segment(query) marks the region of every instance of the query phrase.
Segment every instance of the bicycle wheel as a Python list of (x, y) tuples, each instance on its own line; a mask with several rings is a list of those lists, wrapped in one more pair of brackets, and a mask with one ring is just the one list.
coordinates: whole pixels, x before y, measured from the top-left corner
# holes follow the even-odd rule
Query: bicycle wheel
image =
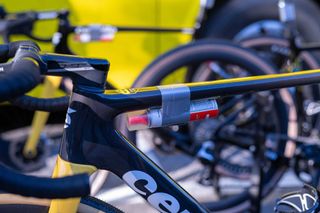
[[(292, 62), (288, 64), (288, 60), (290, 52), (290, 45), (288, 40), (278, 37), (265, 36), (261, 37), (255, 37), (246, 39), (240, 42), (244, 47), (255, 49), (261, 56), (273, 61), (279, 68), (280, 72), (291, 72), (303, 70), (318, 69), (320, 68), (319, 60), (313, 52), (302, 51)], [(297, 106), (298, 116), (299, 135), (311, 138), (315, 140), (320, 140), (320, 135), (319, 129), (320, 125), (320, 120), (318, 102), (320, 99), (320, 90), (319, 85), (308, 85), (291, 90), (295, 97), (295, 101)], [(309, 184), (316, 183), (318, 184), (319, 180), (315, 180), (317, 168), (306, 161), (309, 161), (305, 157), (295, 163), (295, 171), (298, 177)]]
[[(21, 213), (21, 212), (28, 213), (47, 213), (49, 209), (50, 204), (50, 200), (39, 199), (22, 197), (22, 196), (10, 194), (0, 194), (0, 212)], [(99, 212), (114, 213), (122, 213), (122, 211), (115, 207), (96, 198), (92, 197), (86, 197), (82, 198), (80, 204), (78, 208), (77, 213), (95, 213)]]
[[(157, 85), (168, 83), (172, 83), (172, 80), (178, 80), (171, 75), (178, 75), (180, 80), (184, 77), (184, 70), (178, 68), (185, 67), (192, 67), (191, 71), (195, 72), (200, 65), (205, 62), (212, 61), (222, 63), (225, 65), (230, 65), (230, 69), (237, 69), (246, 70), (247, 75), (259, 75), (269, 73), (275, 73), (276, 71), (273, 66), (256, 56), (251, 52), (225, 41), (215, 41), (205, 40), (203, 41), (197, 41), (177, 48), (161, 56), (148, 66), (138, 78), (135, 82), (133, 86), (138, 87)], [(277, 120), (278, 132), (285, 135), (289, 131), (294, 132), (295, 125), (287, 126), (288, 123), (287, 110), (291, 116), (295, 116), (295, 110), (292, 98), (287, 90), (281, 90), (281, 92), (274, 94), (276, 104), (275, 107), (278, 118)], [(244, 190), (239, 194), (230, 197), (225, 200), (221, 200), (218, 202), (205, 202), (211, 211), (216, 211), (228, 209), (231, 211), (242, 211), (250, 206), (248, 191)], [(189, 138), (189, 126), (183, 126), (176, 129), (178, 127), (166, 128), (166, 132), (170, 132), (164, 136), (154, 138), (156, 146), (167, 152), (170, 151), (170, 143), (178, 138)], [(263, 194), (267, 195), (281, 177), (286, 167), (284, 163), (273, 162), (267, 172), (268, 176), (264, 185), (264, 190)], [(128, 132), (124, 124), (126, 122), (120, 122), (120, 130), (128, 137), (132, 140), (135, 140), (135, 133)], [(152, 156), (148, 155), (156, 162), (165, 162), (167, 155), (161, 159), (154, 158), (154, 152), (150, 151)], [(278, 149), (282, 150), (284, 141), (279, 141)], [(161, 130), (152, 130), (152, 132), (161, 131), (165, 128), (161, 128)], [(167, 141), (164, 144), (163, 137)], [(174, 137), (174, 135), (179, 135), (179, 137)], [(165, 148), (160, 147), (165, 144)], [(142, 130), (137, 133), (139, 135)], [(192, 140), (190, 145), (192, 147)], [(167, 172), (169, 170), (165, 168)], [(139, 139), (138, 146), (139, 148)]]
[[(51, 176), (55, 163), (57, 154), (59, 150), (60, 143), (63, 131), (63, 124), (47, 124), (43, 130), (40, 138), (40, 142), (37, 147), (37, 156), (31, 159), (25, 158), (22, 153), (23, 148), (28, 136), (31, 131), (31, 127), (23, 127), (7, 131), (0, 134), (0, 154), (0, 161), (9, 167), (15, 170), (22, 172), (31, 174), (37, 176)], [(108, 171), (103, 170), (99, 170), (94, 173), (90, 179), (91, 183), (91, 195), (96, 195), (101, 188), (105, 181), (108, 175)]]
[[(209, 37), (229, 39), (240, 38), (240, 37), (244, 38), (250, 35), (262, 36), (263, 32), (267, 32), (267, 35), (281, 35), (283, 29), (283, 25), (279, 20), (278, 0), (261, 1), (259, 0), (247, 0), (244, 2), (241, 0), (232, 0), (222, 3), (221, 7), (217, 7), (217, 10), (213, 10), (208, 16), (201, 29), (199, 37)], [(294, 2), (297, 14), (297, 26), (304, 40), (311, 42), (319, 41), (319, 21), (319, 8), (315, 0), (295, 0)]]

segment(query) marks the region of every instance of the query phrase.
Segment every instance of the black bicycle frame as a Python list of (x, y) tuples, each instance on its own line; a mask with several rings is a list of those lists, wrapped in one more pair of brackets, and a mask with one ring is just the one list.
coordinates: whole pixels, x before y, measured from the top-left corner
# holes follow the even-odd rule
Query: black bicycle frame
[[(75, 56), (51, 55), (42, 55), (42, 70), (47, 70), (44, 75), (67, 76), (73, 80), (74, 87), (67, 115), (60, 151), (61, 158), (69, 162), (87, 165), (92, 165), (99, 169), (109, 170), (124, 180), (131, 188), (145, 199), (154, 207), (160, 211), (171, 212), (208, 212), (202, 206), (163, 171), (115, 129), (114, 124), (114, 118), (121, 113), (134, 110), (139, 110), (162, 105), (162, 95), (158, 87), (152, 87), (133, 89), (104, 91), (105, 80), (109, 66), (107, 60), (89, 59), (82, 58)], [(190, 90), (190, 100), (232, 95), (295, 86), (320, 82), (320, 70), (262, 76), (197, 83), (183, 84)]]
[[(70, 12), (66, 11), (64, 13), (60, 13), (58, 17), (59, 19), (59, 24), (57, 32), (59, 37), (58, 42), (55, 46), (55, 51), (56, 53), (67, 54), (74, 54), (70, 48), (69, 49), (68, 40), (69, 35), (73, 34), (77, 28), (82, 27), (91, 26), (89, 25), (79, 25), (79, 26), (71, 24), (69, 18), (69, 13)], [(193, 34), (194, 32), (194, 28), (169, 28), (147, 27), (138, 27), (116, 26), (111, 26), (114, 27), (117, 31), (118, 32), (134, 32), (155, 33), (174, 33)]]

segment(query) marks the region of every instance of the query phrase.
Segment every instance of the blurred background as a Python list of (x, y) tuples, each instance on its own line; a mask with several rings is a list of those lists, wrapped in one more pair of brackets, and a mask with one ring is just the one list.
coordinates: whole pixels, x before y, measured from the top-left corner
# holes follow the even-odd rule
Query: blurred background
[[(320, 42), (320, 2), (316, 0), (267, 0), (152, 0), (55, 0), (30, 0), (26, 1), (12, 0), (0, 0), (1, 11), (0, 32), (3, 42), (31, 39), (36, 40), (43, 52), (52, 52), (109, 59), (111, 66), (107, 81), (109, 88), (123, 89), (140, 86), (149, 86), (148, 81), (140, 84), (136, 82), (141, 73), (151, 70), (153, 61), (161, 59), (162, 54), (186, 44), (205, 39), (228, 40), (243, 47), (249, 48), (262, 58), (271, 63), (281, 72), (291, 72), (307, 69), (317, 69), (320, 62), (318, 47), (307, 51), (301, 48), (301, 44)], [(257, 175), (252, 168), (257, 160), (254, 151), (231, 145), (219, 149), (219, 157), (228, 162), (217, 169), (216, 164), (188, 155), (183, 151), (174, 148), (178, 139), (162, 137), (151, 131), (143, 130), (134, 135), (137, 146), (184, 187), (189, 192), (202, 202), (222, 199), (256, 185), (252, 181), (252, 176)], [(292, 125), (290, 118), (276, 117), (265, 132), (263, 143), (267, 146), (264, 153), (279, 154), (271, 143), (295, 139), (297, 148), (292, 155), (286, 156), (284, 161), (266, 157), (267, 161), (258, 162), (258, 168), (266, 170), (272, 168), (271, 164), (285, 165), (285, 169), (275, 183), (268, 185), (270, 189), (262, 203), (262, 212), (272, 212), (277, 197), (285, 192), (300, 188), (304, 182), (317, 186), (319, 179), (319, 134), (317, 121), (319, 110), (319, 88), (290, 91), (293, 96), (297, 93), (304, 94), (293, 98), (293, 105), (300, 103)], [(0, 133), (2, 162), (17, 170), (36, 175), (50, 176), (53, 168), (65, 117), (65, 111), (46, 114), (21, 109), (8, 103), (0, 104)], [(94, 193), (98, 198), (116, 205), (126, 212), (155, 212), (116, 176), (102, 172), (96, 175), (98, 180)], [(193, 143), (202, 144), (211, 138), (221, 120), (215, 122), (206, 120), (186, 127), (170, 126), (170, 131), (187, 135)], [(28, 94), (32, 96), (60, 96), (70, 92), (70, 81), (51, 78)], [(164, 84), (217, 79), (222, 78), (203, 78), (192, 75), (190, 71), (201, 66), (192, 64), (181, 68), (161, 78), (158, 83)], [(251, 74), (239, 74), (239, 68), (223, 65), (215, 61), (207, 61), (209, 67), (206, 72), (213, 74), (222, 73), (224, 78), (246, 76)], [(252, 124), (247, 124), (252, 112), (257, 109), (249, 109), (233, 122), (233, 127), (253, 129)], [(27, 155), (24, 148), (27, 142), (34, 141), (33, 154)], [(287, 124), (284, 131), (275, 136), (275, 132), (282, 121)], [(252, 136), (242, 140), (254, 140)], [(130, 139), (133, 133), (126, 133)], [(32, 12), (38, 12), (34, 18)]]

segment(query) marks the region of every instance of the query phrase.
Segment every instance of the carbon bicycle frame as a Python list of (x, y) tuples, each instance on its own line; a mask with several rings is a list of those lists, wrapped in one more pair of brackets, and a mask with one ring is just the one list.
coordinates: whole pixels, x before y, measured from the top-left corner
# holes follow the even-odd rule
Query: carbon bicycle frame
[[(72, 77), (74, 88), (66, 118), (65, 128), (63, 134), (59, 157), (64, 161), (71, 164), (72, 173), (78, 173), (82, 170), (75, 167), (87, 166), (96, 169), (108, 170), (120, 177), (136, 192), (150, 203), (153, 207), (162, 212), (208, 212), (202, 206), (163, 171), (114, 128), (114, 118), (121, 113), (134, 110), (139, 110), (162, 105), (162, 94), (158, 87), (150, 87), (142, 88), (104, 91), (104, 85), (109, 65), (107, 61), (95, 59), (87, 59), (74, 56), (52, 55), (42, 55), (41, 59), (45, 62), (42, 67), (46, 66), (46, 75), (67, 76)], [(316, 83), (320, 83), (320, 70), (291, 73), (242, 78), (196, 83), (182, 84), (189, 89), (190, 100), (216, 97), (229, 96), (246, 93)], [(68, 175), (63, 167), (58, 176)], [(59, 169), (57, 165), (55, 171)], [(74, 203), (68, 205), (78, 205)]]

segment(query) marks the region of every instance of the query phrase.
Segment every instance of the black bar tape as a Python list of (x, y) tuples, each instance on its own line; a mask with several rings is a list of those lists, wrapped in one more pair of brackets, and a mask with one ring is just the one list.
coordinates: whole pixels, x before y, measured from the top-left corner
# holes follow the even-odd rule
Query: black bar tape
[(1, 44), (0, 47), (0, 63), (6, 62), (9, 58), (8, 59), (9, 48), (9, 44)]
[(24, 109), (34, 111), (43, 111), (50, 112), (63, 111), (67, 110), (69, 102), (69, 96), (65, 96), (57, 98), (39, 98), (25, 95), (20, 97), (19, 97), (10, 101), (13, 105), (17, 106)]
[(25, 45), (34, 47), (36, 50), (40, 51), (40, 48), (35, 42), (31, 41), (20, 41), (16, 42), (12, 42), (7, 44), (1, 44), (0, 47), (0, 63), (6, 62), (9, 59), (14, 57), (17, 51), (21, 45)]
[(3, 19), (7, 16), (7, 13), (4, 7), (2, 6), (0, 6), (0, 18)]
[(26, 58), (22, 58), (9, 65), (0, 65), (0, 70), (2, 70), (6, 73), (0, 76), (0, 102), (12, 99), (22, 95), (34, 88), (40, 81), (40, 71), (37, 62), (31, 59)]
[(64, 177), (60, 178), (51, 178), (37, 177), (20, 174), (10, 169), (4, 167), (0, 165), (0, 189), (11, 193), (40, 198), (45, 198), (49, 199), (58, 198), (81, 197), (89, 195), (90, 191), (89, 176), (86, 174), (82, 174), (71, 176)]
[(34, 48), (39, 51), (40, 51), (40, 48), (35, 42), (31, 41), (20, 41), (16, 42), (13, 42), (9, 43), (9, 51), (7, 57), (10, 58), (14, 57), (16, 53), (20, 46), (24, 45), (25, 46), (30, 46)]

